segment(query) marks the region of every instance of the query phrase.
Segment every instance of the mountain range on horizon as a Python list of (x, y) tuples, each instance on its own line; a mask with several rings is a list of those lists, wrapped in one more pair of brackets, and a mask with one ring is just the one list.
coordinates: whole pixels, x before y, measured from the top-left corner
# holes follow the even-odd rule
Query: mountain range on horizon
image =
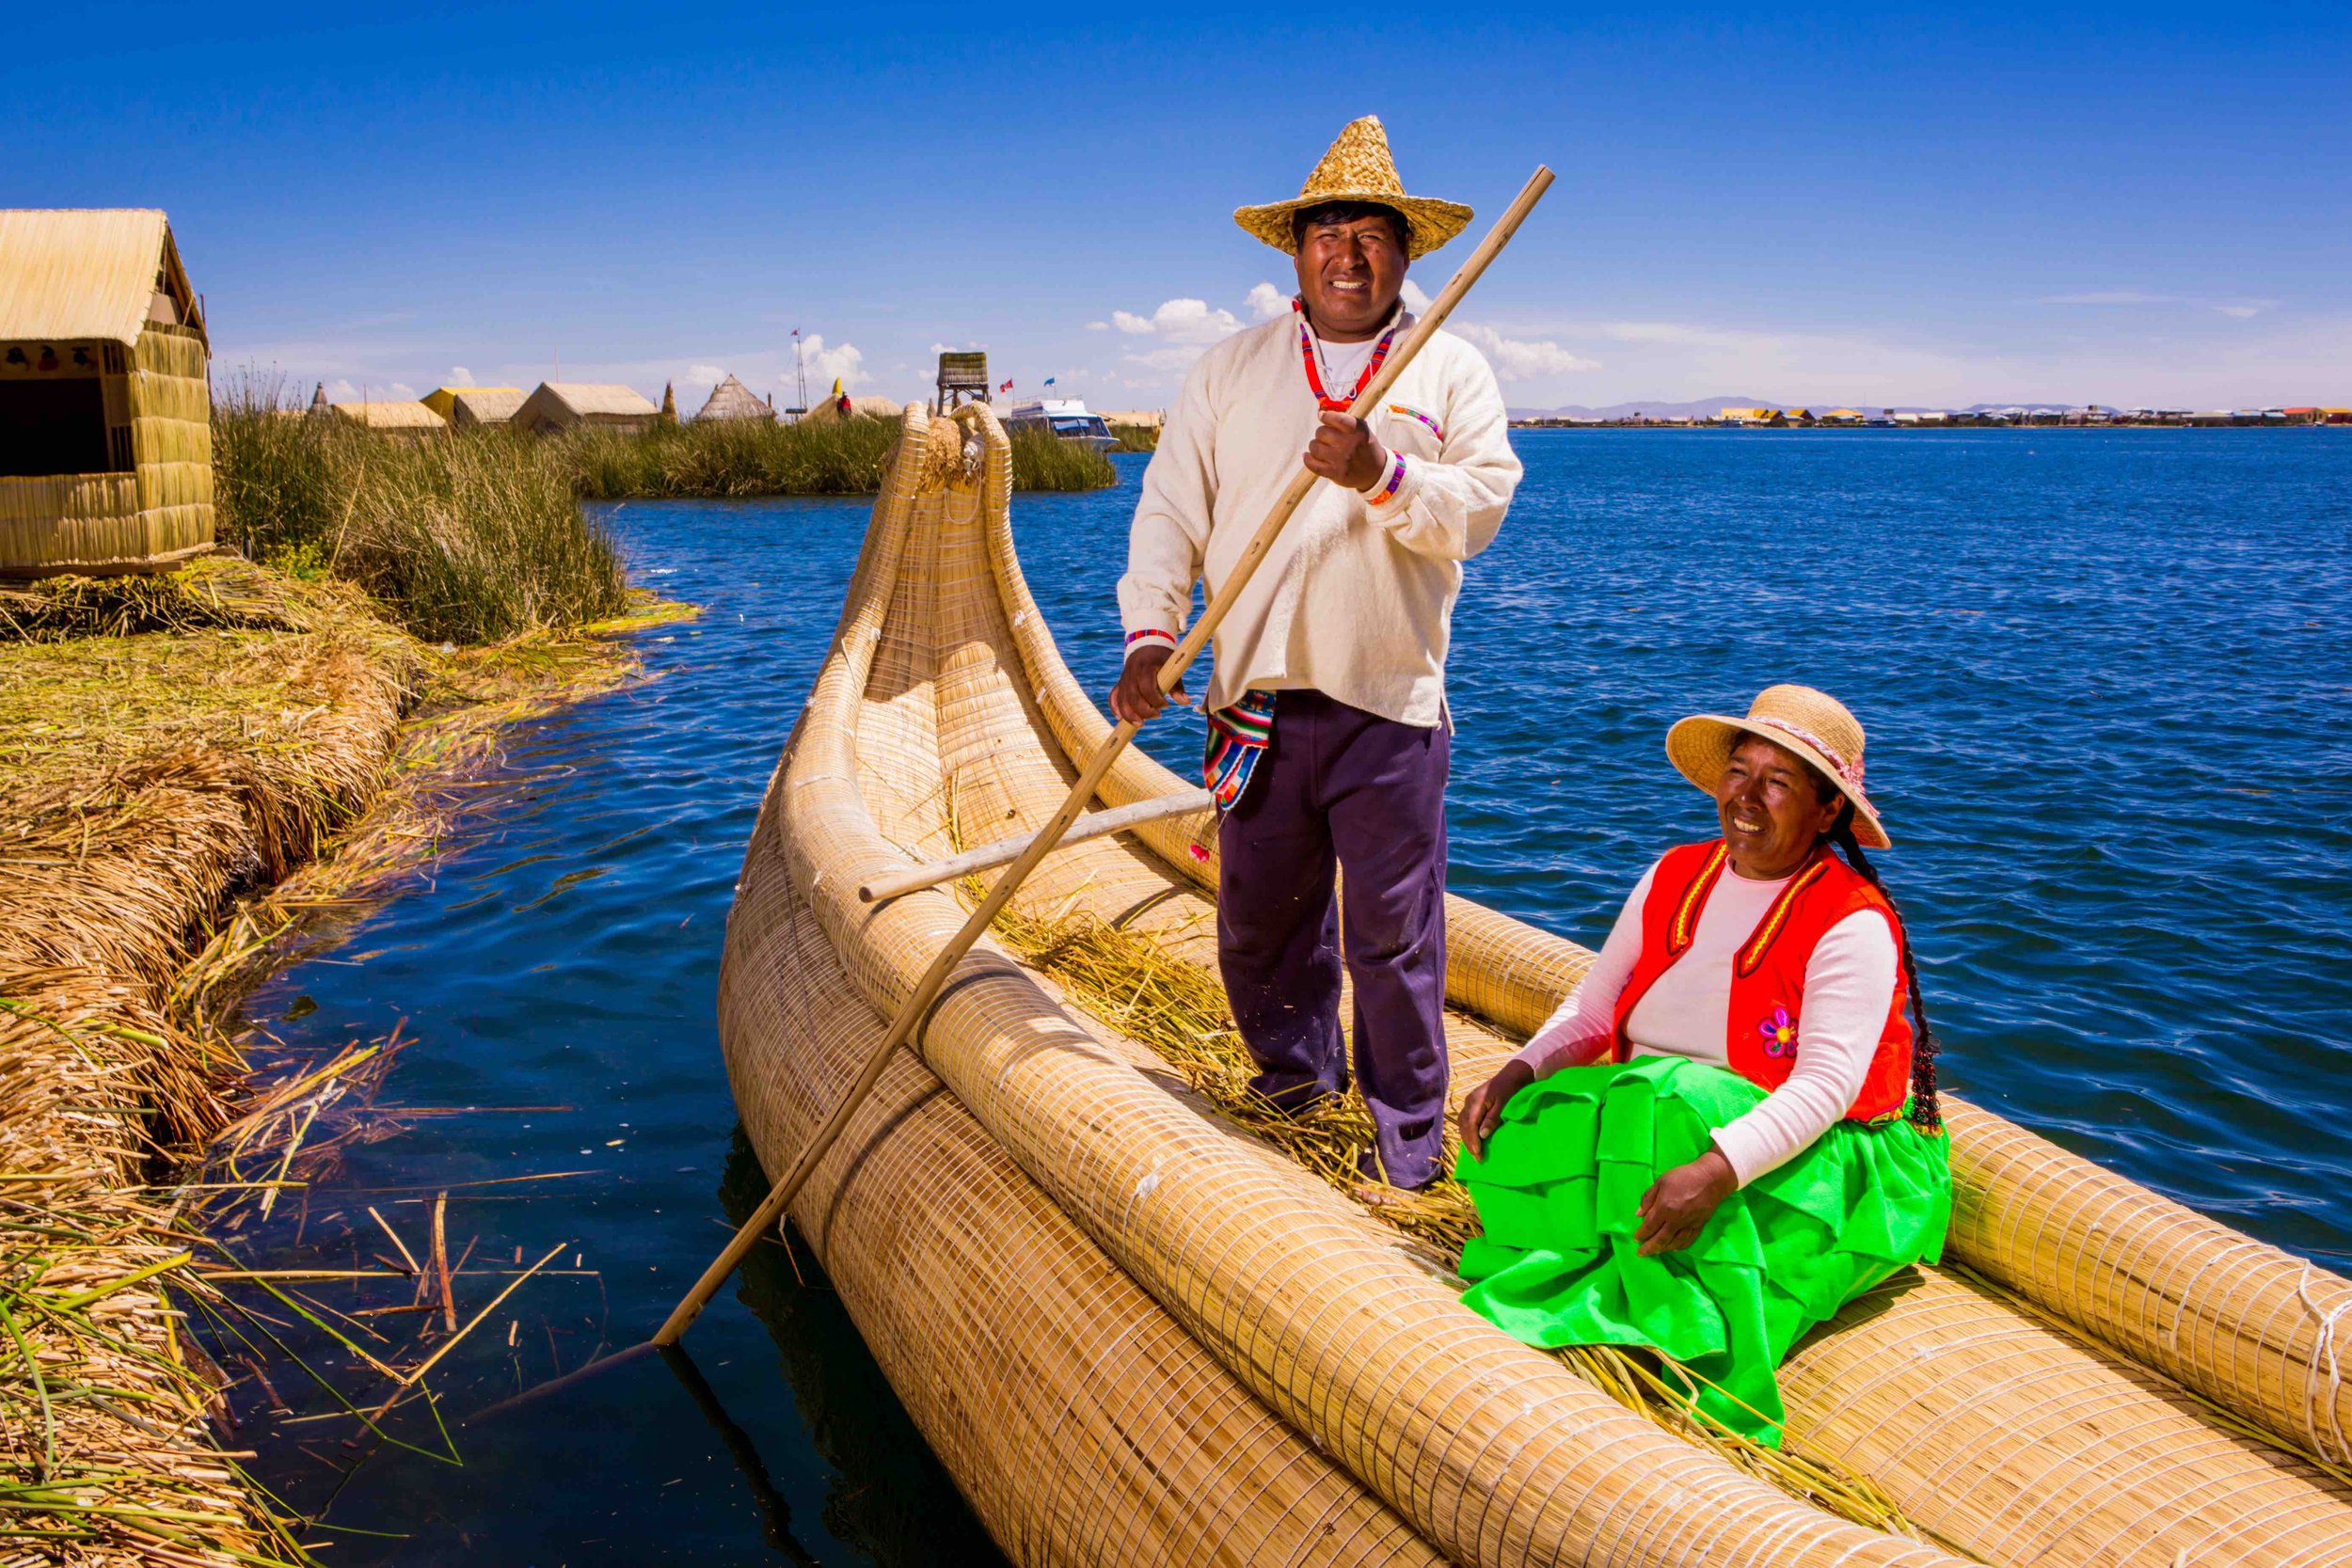
[(2034, 412), (2068, 412), (2085, 404), (2042, 403), (1979, 403), (1957, 409), (1943, 405), (1897, 405), (1829, 403), (1823, 404), (1800, 404), (1737, 396), (1710, 398), (1686, 402), (1635, 401), (1602, 406), (1568, 405), (1551, 408), (1509, 407), (1506, 412), (1511, 419), (1553, 419), (1613, 420), (1643, 416), (1656, 419), (1715, 418), (1726, 407), (1756, 407), (1779, 409), (1807, 407), (1818, 412), (1823, 408), (1851, 407), (1866, 413), (1886, 412), (1951, 412), (1980, 413), (1995, 409), (2017, 408)]

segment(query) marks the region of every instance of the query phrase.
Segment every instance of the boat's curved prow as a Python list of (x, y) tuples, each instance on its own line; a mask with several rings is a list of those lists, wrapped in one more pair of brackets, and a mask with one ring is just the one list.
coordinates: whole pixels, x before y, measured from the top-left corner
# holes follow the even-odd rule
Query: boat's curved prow
[[(1148, 1049), (1072, 1010), (1012, 956), (986, 942), (968, 956), (882, 1089), (793, 1207), (888, 1373), (997, 1538), (1022, 1561), (1188, 1560), (1855, 1564), (1953, 1562), (1941, 1547), (1852, 1525), (1792, 1498), (1636, 1414), (1461, 1307), (1454, 1282), (1378, 1220), (1182, 1092)], [(854, 889), (880, 873), (1041, 824), (1106, 725), (1060, 661), (1012, 554), (1005, 437), (985, 409), (934, 420), (913, 407), (832, 651), (763, 809), (728, 934), (722, 1033), (749, 1134), (771, 1171), (782, 1168), (965, 911), (951, 886), (866, 906)], [(2352, 1561), (2352, 1494), (2309, 1464), (2217, 1423), (2158, 1377), (2052, 1327), (1991, 1290), (1935, 1274), (1886, 1287), (1800, 1349), (1788, 1369), (1792, 1449), (1863, 1468), (1929, 1531), (1989, 1560), (2074, 1564)], [(1178, 817), (1051, 858), (1016, 907), (1126, 922), (1181, 963), (1205, 964), (1214, 870), (1193, 855), (1207, 823)], [(1551, 1006), (1587, 960), (1580, 948), (1459, 898), (1451, 902), (1456, 1076), (1470, 1081)], [(1972, 1211), (2021, 1292), (2071, 1273), (2128, 1309), (2134, 1288), (2204, 1299), (2112, 1259), (2113, 1277), (2083, 1272), (2100, 1249), (2026, 1236), (2015, 1204), (2063, 1199), (2003, 1178)], [(2292, 1335), (2231, 1405), (2295, 1433), (2290, 1394)], [(1099, 792), (1112, 805), (1179, 787), (1164, 768), (1132, 750)], [(1960, 1132), (2025, 1164), (1981, 1111)], [(2133, 1349), (2103, 1310), (2083, 1330)], [(2058, 1235), (2098, 1236), (2096, 1216), (2056, 1222)]]

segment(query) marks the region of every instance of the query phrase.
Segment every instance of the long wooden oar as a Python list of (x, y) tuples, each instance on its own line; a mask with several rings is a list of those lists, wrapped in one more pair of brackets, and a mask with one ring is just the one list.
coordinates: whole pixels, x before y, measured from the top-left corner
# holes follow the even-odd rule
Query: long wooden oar
[[(1140, 726), (1122, 720), (1083, 768), (1059, 809), (1032, 838), (921, 976), (847, 1092), (764, 1200), (676, 1306), (649, 1342), (625, 1349), (480, 1414), (473, 1420), (567, 1386), (597, 1370), (678, 1341), (743, 1258), (778, 1219), (838, 1137), (882, 1073), (891, 1053), (909, 1038), (956, 967), (1026, 879), (1071, 828)], [(1553, 172), (1540, 165), (1508, 208), (1348, 409), (1359, 420), (1368, 416), (1509, 241), (1553, 182)], [(1289, 483), (1199, 618), (1160, 669), (1157, 683), (1164, 697), (1173, 691), (1189, 664), (1206, 645), (1319, 476), (1302, 467)]]
[[(851, 1086), (783, 1178), (654, 1335), (655, 1345), (675, 1343), (747, 1252), (776, 1221), (843, 1130), (882, 1071), (890, 1053), (909, 1037), (954, 969), (1024, 882), (1077, 818), (1140, 727), (1135, 720), (1121, 721), (1084, 767), (1060, 807), (1005, 872), (921, 977)], [(1539, 166), (1512, 204), (1348, 409), (1359, 420), (1369, 415), (1514, 234), (1553, 181), (1552, 171)], [(1301, 466), (1193, 626), (1160, 669), (1157, 683), (1164, 696), (1173, 691), (1190, 663), (1205, 647), (1319, 476)]]
[[(886, 873), (856, 889), (861, 902), (877, 903), (1016, 860), (1037, 834), (1009, 837), (900, 872)], [(1060, 837), (1057, 847), (1066, 848), (1171, 816), (1209, 812), (1214, 807), (1214, 798), (1206, 788), (1193, 788), (1135, 801), (1125, 806), (1085, 814)]]

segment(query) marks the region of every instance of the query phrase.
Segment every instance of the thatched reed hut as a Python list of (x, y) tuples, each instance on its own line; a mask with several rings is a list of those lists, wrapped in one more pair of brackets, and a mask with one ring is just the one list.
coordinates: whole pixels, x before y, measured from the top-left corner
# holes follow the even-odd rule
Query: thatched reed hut
[(897, 420), (901, 417), (904, 405), (887, 396), (867, 395), (848, 397), (850, 407), (845, 414), (834, 400), (829, 398), (820, 400), (803, 415), (801, 422), (814, 424), (834, 422), (848, 418), (865, 418)]
[(659, 408), (633, 388), (620, 384), (548, 383), (543, 383), (526, 398), (511, 421), (519, 428), (533, 435), (547, 435), (585, 428), (638, 434), (649, 428), (659, 417)]
[(214, 535), (208, 340), (199, 301), (187, 277), (164, 213), (151, 210), (0, 210), (0, 577), (116, 572), (156, 568), (210, 549)]
[(777, 413), (771, 404), (764, 402), (752, 392), (734, 374), (728, 374), (715, 386), (710, 395), (695, 417), (695, 421), (730, 420), (773, 421)]
[(419, 400), (447, 422), (455, 424), (455, 405), (460, 396), (488, 394), (510, 394), (515, 406), (519, 406), (523, 396), (520, 388), (504, 387), (453, 387), (443, 386), (431, 391)]
[(399, 439), (416, 441), (447, 432), (449, 425), (442, 416), (421, 401), (389, 400), (343, 403), (329, 405), (334, 416), (372, 431)]
[(452, 427), (458, 430), (490, 427), (503, 427), (511, 422), (525, 402), (525, 395), (518, 388), (460, 388), (453, 398), (449, 420)]

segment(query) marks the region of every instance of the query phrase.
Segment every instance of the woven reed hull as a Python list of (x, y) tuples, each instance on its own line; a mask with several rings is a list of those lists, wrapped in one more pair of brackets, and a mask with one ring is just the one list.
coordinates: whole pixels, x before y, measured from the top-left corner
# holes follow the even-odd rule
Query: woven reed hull
[[(1457, 1561), (1798, 1562), (1937, 1561), (1934, 1551), (1828, 1520), (1664, 1433), (1474, 1318), (1384, 1228), (1277, 1156), (1207, 1118), (1152, 1077), (1143, 1049), (1073, 1017), (1010, 958), (982, 948), (935, 1011), (923, 1038), (927, 1062), (1009, 1157), (1243, 1385)], [(906, 453), (878, 511), (836, 644), (770, 805), (747, 877), (787, 879), (874, 1012), (888, 1012), (961, 917), (951, 895), (934, 891), (867, 911), (850, 890), (907, 859), (1037, 825), (1059, 800), (1071, 765), (1107, 728), (1055, 653), (1011, 553), (1002, 438), (985, 413), (969, 412), (963, 434), (988, 439), (987, 481), (976, 490), (951, 485), (959, 426), (911, 414)], [(1858, 1463), (1941, 1536), (2010, 1560), (2086, 1563), (2352, 1561), (2352, 1510), (2344, 1492), (2306, 1463), (2220, 1429), (2163, 1381), (2088, 1339), (2112, 1315), (2080, 1309), (2079, 1291), (2049, 1290), (2052, 1311), (2077, 1304), (2083, 1334), (2055, 1328), (1999, 1294), (1934, 1275), (1861, 1302), (1789, 1364), (1792, 1443)], [(2234, 1302), (2128, 1258), (2098, 1275), (2094, 1248), (2057, 1246), (2045, 1223), (2026, 1241), (2005, 1216), (2046, 1195), (2053, 1167), (1979, 1111), (1960, 1117), (1964, 1212), (1955, 1247), (2021, 1291), (2083, 1280), (2127, 1303), (2129, 1282), (2194, 1301), (2209, 1343), (2259, 1344)], [(1205, 962), (1208, 868), (1186, 852), (1205, 825), (1177, 820), (1057, 855), (1023, 896), (1030, 909), (1084, 908), (1159, 935), (1176, 957)], [(1460, 1085), (1476, 1082), (1581, 974), (1587, 954), (1458, 898), (1452, 902), (1450, 991), (1467, 1013), (1449, 1025)], [(800, 1072), (795, 1033), (774, 1022), (727, 1025), (737, 1082)], [(1133, 752), (1101, 790), (1105, 804), (1168, 792), (1178, 781)], [(2260, 1369), (2216, 1397), (2252, 1415), (2266, 1408), (2252, 1390), (2303, 1387), (2286, 1370)], [(2041, 1186), (2006, 1179), (1974, 1157), (1979, 1146), (2040, 1175)], [(745, 906), (730, 951), (772, 920)], [(2191, 1348), (2176, 1375), (2219, 1364)], [(759, 1145), (771, 1165), (789, 1153), (789, 1140)]]
[[(1438, 1568), (1440, 1560), (1402, 1520), (1274, 1418), (1034, 1186), (919, 1062), (900, 1052), (853, 1124), (796, 1200), (793, 1212), (896, 1388), (1009, 1559), (1019, 1563), (1311, 1564), (1340, 1568)], [(886, 1025), (853, 985), (793, 884), (772, 838), (781, 814), (768, 811), (746, 867), (721, 983), (721, 1015), (746, 1132), (771, 1170), (780, 1169), (851, 1080)], [(795, 1071), (779, 1073), (766, 1053), (739, 1048), (749, 1040), (793, 1042)]]

